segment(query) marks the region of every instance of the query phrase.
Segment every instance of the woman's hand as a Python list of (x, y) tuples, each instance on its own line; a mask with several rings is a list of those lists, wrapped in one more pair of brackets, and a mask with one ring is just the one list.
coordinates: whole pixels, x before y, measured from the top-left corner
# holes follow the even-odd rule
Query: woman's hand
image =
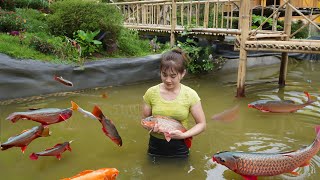
[(171, 138), (174, 139), (185, 139), (186, 137), (184, 133), (182, 131), (178, 130), (173, 130), (175, 131), (170, 131), (169, 133)]

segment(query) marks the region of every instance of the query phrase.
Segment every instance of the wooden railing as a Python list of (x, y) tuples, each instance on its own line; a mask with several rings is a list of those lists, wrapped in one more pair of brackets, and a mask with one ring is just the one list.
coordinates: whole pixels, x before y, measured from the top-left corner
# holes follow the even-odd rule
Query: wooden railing
[(137, 29), (145, 29), (163, 31), (170, 31), (172, 28), (177, 31), (182, 31), (185, 29), (198, 31), (200, 33), (201, 31), (210, 33), (214, 32), (213, 29), (216, 29), (217, 33), (234, 34), (239, 34), (238, 27), (238, 13), (240, 0), (208, 0), (204, 1), (196, 0), (185, 1), (181, 0), (155, 0), (151, 1), (139, 1), (131, 2), (115, 3), (121, 10), (124, 16), (124, 25), (127, 27)]

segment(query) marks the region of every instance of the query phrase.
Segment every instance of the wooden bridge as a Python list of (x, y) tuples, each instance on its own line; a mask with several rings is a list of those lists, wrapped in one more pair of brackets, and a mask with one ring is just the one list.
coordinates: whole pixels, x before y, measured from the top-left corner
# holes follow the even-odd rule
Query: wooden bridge
[[(273, 11), (265, 21), (261, 23), (258, 28), (252, 30), (252, 14), (254, 7), (252, 1), (248, 0), (154, 0), (150, 1), (142, 1), (115, 3), (122, 12), (125, 20), (124, 26), (130, 29), (134, 29), (140, 31), (170, 33), (170, 44), (173, 46), (177, 35), (184, 32), (189, 34), (210, 36), (215, 35), (220, 35), (224, 36), (229, 35), (236, 36), (235, 49), (240, 51), (237, 85), (237, 97), (245, 97), (245, 86), (247, 55), (247, 51), (267, 51), (282, 52), (282, 56), (279, 79), (279, 86), (284, 87), (287, 72), (288, 56), (288, 52), (313, 53), (320, 54), (320, 40), (294, 39), (294, 35), (310, 24), (315, 26), (320, 31), (320, 27), (313, 21), (320, 16), (319, 14), (312, 18), (307, 17), (295, 7), (294, 2), (299, 0), (283, 0), (282, 4), (277, 5), (275, 0), (274, 1)], [(292, 15), (294, 11), (307, 23), (295, 32), (291, 32)], [(282, 31), (277, 31), (277, 20), (281, 11), (285, 11), (284, 22), (284, 27)], [(272, 30), (263, 30), (263, 26), (272, 19)], [(262, 8), (262, 16), (263, 14), (263, 6)]]

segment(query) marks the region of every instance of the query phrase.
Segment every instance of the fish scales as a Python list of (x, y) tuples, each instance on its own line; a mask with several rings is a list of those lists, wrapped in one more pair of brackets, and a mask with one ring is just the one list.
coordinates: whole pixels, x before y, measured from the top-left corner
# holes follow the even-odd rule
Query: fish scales
[(156, 120), (159, 126), (160, 127), (167, 131), (172, 131), (178, 129), (176, 128), (181, 129), (185, 129), (181, 124), (176, 121), (168, 119), (157, 118), (157, 120)]

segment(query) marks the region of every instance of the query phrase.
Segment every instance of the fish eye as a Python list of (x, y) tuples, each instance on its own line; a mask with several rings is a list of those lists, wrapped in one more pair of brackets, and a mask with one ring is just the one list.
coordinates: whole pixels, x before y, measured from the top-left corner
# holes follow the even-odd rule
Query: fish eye
[(221, 158), (218, 159), (223, 163), (225, 163), (225, 160)]

